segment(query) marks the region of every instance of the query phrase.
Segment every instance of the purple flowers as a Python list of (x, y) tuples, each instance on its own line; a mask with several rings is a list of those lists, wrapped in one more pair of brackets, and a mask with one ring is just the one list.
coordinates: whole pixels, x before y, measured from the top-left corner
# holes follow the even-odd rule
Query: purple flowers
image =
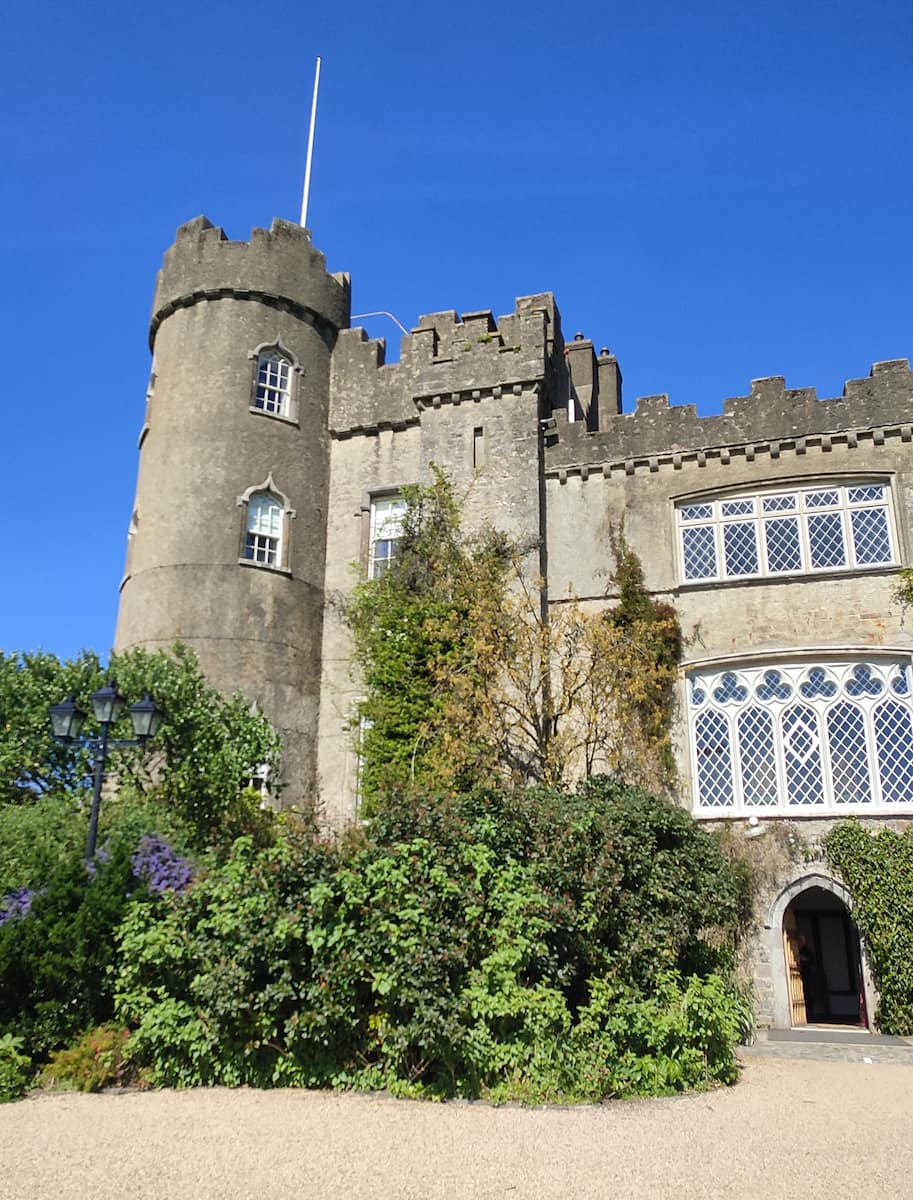
[(23, 887), (9, 893), (0, 899), (0, 926), (11, 920), (22, 918), (28, 914), (35, 892), (27, 888)]
[(145, 881), (151, 892), (161, 894), (168, 890), (180, 892), (188, 888), (193, 876), (193, 867), (190, 860), (179, 855), (164, 838), (156, 833), (142, 836), (138, 847), (131, 860), (133, 871), (136, 877)]
[(103, 846), (96, 850), (95, 857), (86, 861), (86, 870), (90, 878), (94, 880), (97, 874), (99, 864), (103, 865), (109, 862), (111, 858), (111, 854), (108, 848)]

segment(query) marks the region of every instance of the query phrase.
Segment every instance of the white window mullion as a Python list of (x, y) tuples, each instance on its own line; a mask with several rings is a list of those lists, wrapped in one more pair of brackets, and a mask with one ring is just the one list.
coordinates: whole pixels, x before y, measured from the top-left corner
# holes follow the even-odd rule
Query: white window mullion
[(866, 734), (866, 749), (869, 771), (870, 787), (872, 798), (872, 806), (881, 806), (884, 802), (878, 761), (877, 746), (874, 724), (874, 715), (875, 703), (868, 703), (863, 706), (865, 728)]

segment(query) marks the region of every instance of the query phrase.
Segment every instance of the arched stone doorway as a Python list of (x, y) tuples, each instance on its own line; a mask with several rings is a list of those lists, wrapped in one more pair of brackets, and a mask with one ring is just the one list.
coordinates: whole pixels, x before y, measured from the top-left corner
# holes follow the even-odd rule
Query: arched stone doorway
[(869, 1027), (877, 998), (866, 967), (864, 953), (852, 916), (852, 899), (846, 887), (823, 873), (809, 872), (783, 889), (770, 907), (763, 932), (764, 956), (773, 968), (773, 1026), (781, 1028), (819, 1024)]
[(783, 920), (783, 934), (791, 1012), (791, 1025), (822, 1024), (867, 1025), (862, 987), (861, 952), (859, 938), (846, 905), (831, 891), (812, 885), (788, 903)]

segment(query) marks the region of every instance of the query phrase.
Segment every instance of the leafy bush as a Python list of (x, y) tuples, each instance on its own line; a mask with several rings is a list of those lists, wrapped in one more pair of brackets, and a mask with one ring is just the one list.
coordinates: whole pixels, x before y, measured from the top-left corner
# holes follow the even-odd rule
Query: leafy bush
[[(0, 896), (24, 888), (34, 891), (40, 889), (57, 869), (84, 851), (88, 829), (88, 805), (75, 796), (44, 795), (34, 798), (30, 803), (0, 804)], [(156, 830), (180, 851), (186, 851), (194, 838), (194, 833), (167, 802), (152, 796), (142, 796), (125, 786), (116, 794), (105, 797), (100, 813), (99, 846), (122, 842), (135, 847), (144, 835)]]
[(91, 873), (80, 856), (58, 866), (42, 889), (33, 895), (28, 914), (0, 925), (0, 1028), (22, 1038), (31, 1056), (45, 1059), (50, 1051), (68, 1043), (81, 1030), (113, 1016), (111, 985), (108, 970), (114, 960), (114, 932), (123, 918), (128, 892), (137, 892), (127, 845), (114, 847), (107, 862), (97, 859)]
[(112, 1024), (105, 1024), (89, 1030), (83, 1034), (70, 1046), (53, 1052), (48, 1063), (41, 1072), (41, 1082), (49, 1086), (75, 1089), (84, 1092), (96, 1092), (105, 1087), (122, 1085), (129, 1076), (124, 1052), (129, 1033), (125, 1028)]
[(657, 1092), (732, 1080), (732, 1050), (745, 1010), (721, 976), (732, 956), (725, 944), (737, 925), (743, 897), (714, 841), (682, 812), (661, 801), (596, 780), (572, 796), (554, 792), (488, 793), (419, 804), (415, 798), (386, 801), (370, 830), (330, 847), (311, 837), (284, 837), (265, 850), (242, 838), (224, 866), (212, 869), (185, 893), (165, 895), (156, 906), (133, 904), (119, 935), (116, 1016), (134, 1027), (127, 1053), (159, 1085), (291, 1083), (388, 1088), (397, 1093), (554, 1099)]
[(439, 848), (482, 841), (500, 856), (534, 865), (536, 881), (554, 900), (549, 941), (565, 963), (565, 984), (575, 1005), (584, 1003), (588, 978), (610, 971), (637, 987), (647, 990), (662, 972), (672, 969), (686, 975), (730, 970), (735, 939), (751, 911), (746, 875), (734, 868), (713, 838), (679, 806), (601, 776), (583, 783), (575, 793), (549, 789), (490, 790), (459, 796), (388, 796), (371, 822), (371, 835), (381, 846), (423, 836)]
[(33, 796), (29, 802), (0, 803), (0, 893), (9, 892), (16, 888), (38, 888), (47, 880), (55, 868), (77, 853), (86, 840), (88, 824), (87, 810), (80, 811), (78, 803), (69, 796)]
[(874, 837), (856, 820), (840, 822), (827, 836), (824, 844), (828, 859), (845, 881), (853, 895), (853, 917), (866, 944), (867, 956), (879, 995), (879, 1006), (874, 1019), (884, 1032), (905, 1036), (913, 1034), (913, 829), (900, 834), (884, 828)]
[(30, 1075), (31, 1061), (29, 1057), (21, 1052), (24, 1039), (7, 1033), (0, 1036), (0, 1103), (16, 1099), (23, 1094), (27, 1087)]
[(120, 954), (116, 982), (117, 1017), (135, 1028), (128, 1047), (128, 1057), (147, 1068), (150, 1081), (163, 1086), (224, 1085), (285, 1083), (302, 1085), (327, 1081), (337, 1054), (345, 1053), (350, 1010), (332, 996), (312, 963), (312, 899), (333, 860), (333, 852), (319, 843), (285, 837), (274, 847), (258, 850), (250, 837), (239, 839), (225, 864), (209, 872), (185, 893), (166, 892), (157, 906), (133, 904), (117, 936)]
[[(251, 828), (264, 835), (267, 818), (242, 794), (247, 780), (264, 764), (276, 768), (279, 743), (277, 734), (239, 693), (226, 699), (204, 679), (197, 658), (189, 648), (177, 643), (170, 653), (135, 650), (113, 657), (108, 669), (124, 695), (134, 701), (149, 691), (167, 713), (159, 734), (141, 749), (115, 751), (110, 769), (143, 796), (163, 799), (192, 833), (196, 847), (220, 844)], [(34, 820), (53, 832), (46, 851), (26, 856), (29, 871), (42, 877), (72, 847), (77, 821), (71, 825), (67, 817), (78, 815), (72, 798), (87, 793), (91, 754), (84, 740), (65, 746), (53, 740), (47, 708), (72, 692), (86, 708), (88, 695), (103, 684), (104, 676), (97, 655), (86, 652), (66, 663), (49, 654), (0, 654), (0, 803), (31, 808), (40, 797), (54, 797)], [(3, 850), (0, 854), (0, 886), (9, 866), (14, 877), (22, 874), (19, 862), (6, 863)], [(132, 737), (132, 725), (126, 712), (113, 732), (116, 737)], [(3, 822), (16, 821), (4, 813)], [(13, 878), (17, 886), (29, 881)], [(23, 818), (23, 835), (29, 818)]]

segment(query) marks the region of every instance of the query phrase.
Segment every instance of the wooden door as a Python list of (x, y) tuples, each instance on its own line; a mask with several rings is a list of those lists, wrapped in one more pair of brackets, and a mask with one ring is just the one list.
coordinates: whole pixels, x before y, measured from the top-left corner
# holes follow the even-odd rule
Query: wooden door
[(807, 1024), (807, 1019), (804, 990), (800, 962), (800, 950), (799, 933), (795, 916), (791, 908), (788, 908), (784, 918), (784, 945), (792, 1026)]

